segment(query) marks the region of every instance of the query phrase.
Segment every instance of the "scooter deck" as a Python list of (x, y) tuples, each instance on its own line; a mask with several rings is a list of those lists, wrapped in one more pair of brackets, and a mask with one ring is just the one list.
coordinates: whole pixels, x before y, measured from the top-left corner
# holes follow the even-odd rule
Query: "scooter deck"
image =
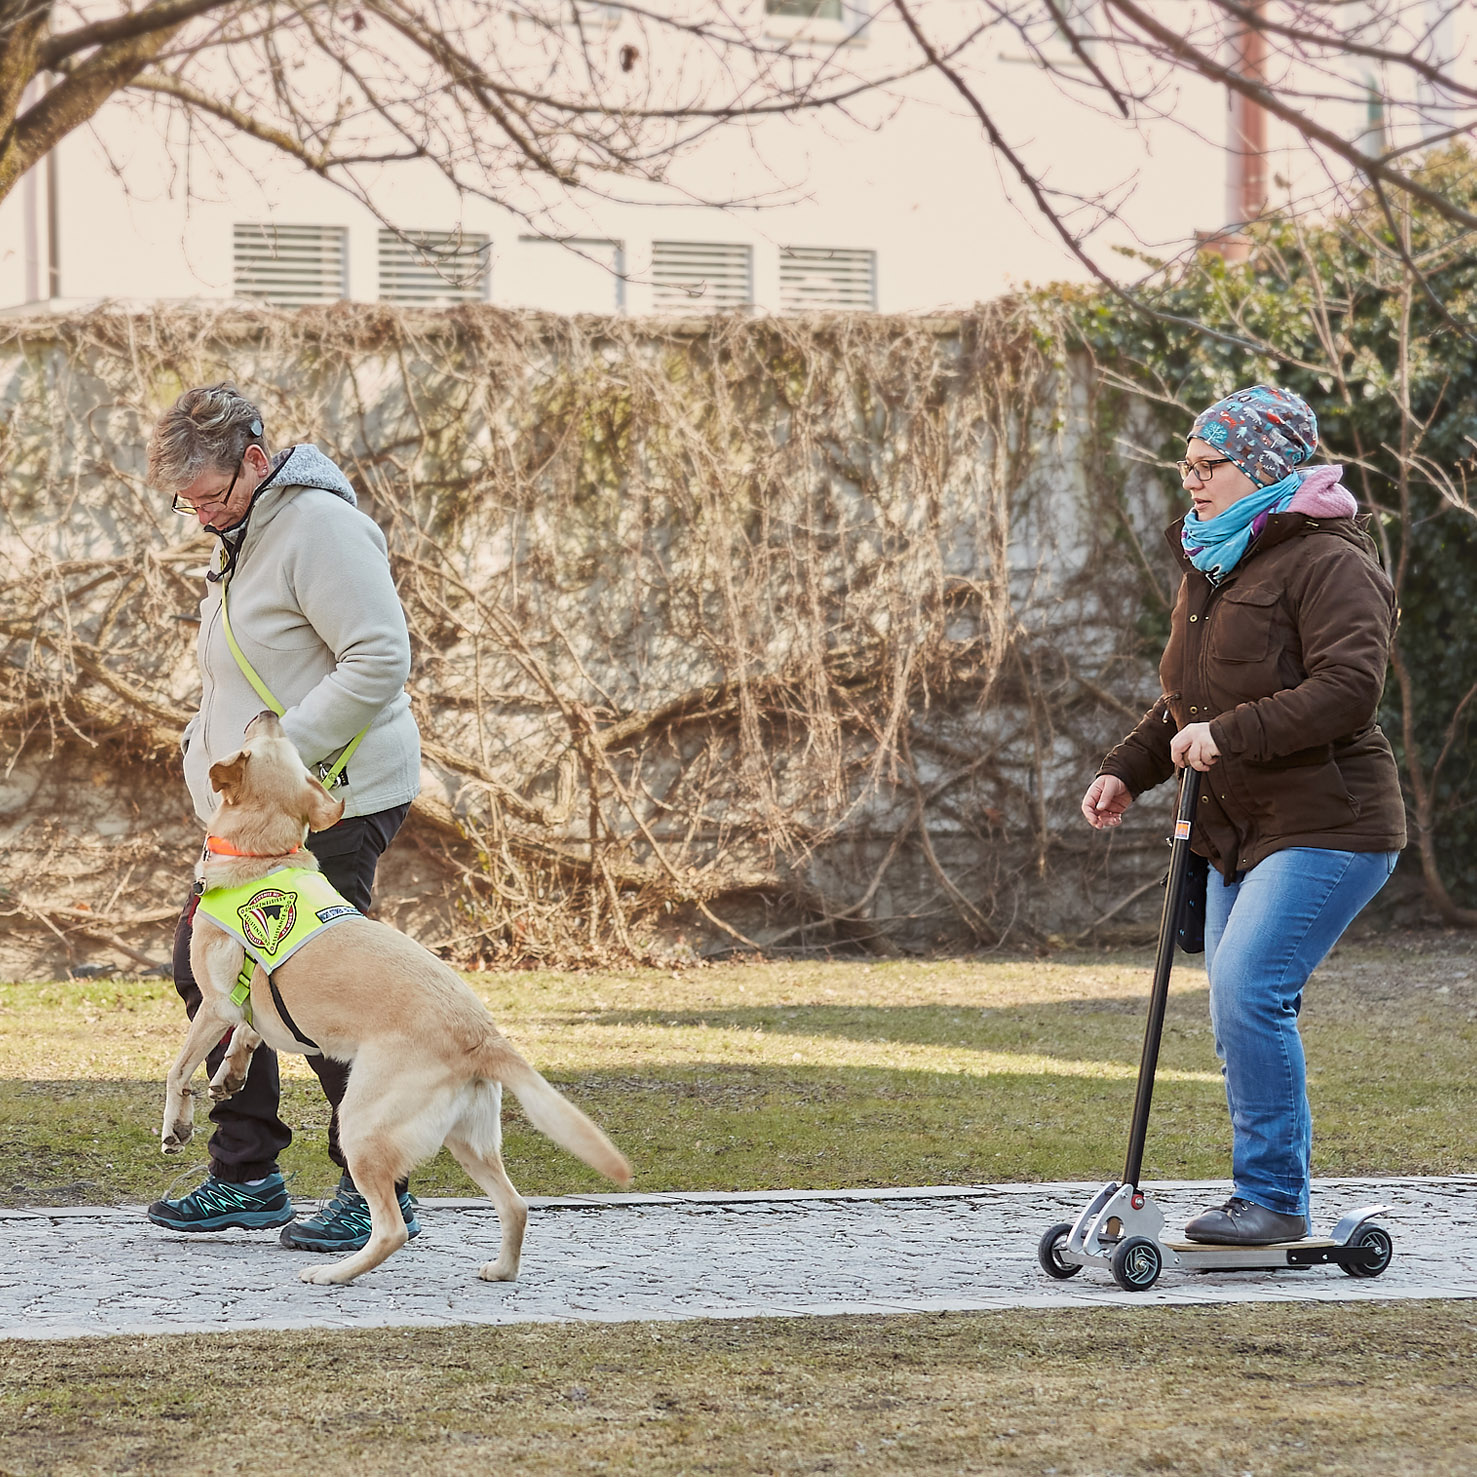
[(1175, 1255), (1181, 1268), (1186, 1271), (1209, 1270), (1222, 1271), (1304, 1267), (1357, 1258), (1359, 1253), (1350, 1251), (1346, 1243), (1330, 1237), (1309, 1237), (1297, 1240), (1254, 1246), (1164, 1240), (1160, 1243)]
[(1178, 1253), (1216, 1253), (1242, 1251), (1259, 1252), (1276, 1252), (1296, 1248), (1330, 1247), (1341, 1244), (1330, 1237), (1307, 1237), (1289, 1241), (1271, 1243), (1264, 1245), (1244, 1245), (1176, 1240), (1160, 1237), (1161, 1244)]

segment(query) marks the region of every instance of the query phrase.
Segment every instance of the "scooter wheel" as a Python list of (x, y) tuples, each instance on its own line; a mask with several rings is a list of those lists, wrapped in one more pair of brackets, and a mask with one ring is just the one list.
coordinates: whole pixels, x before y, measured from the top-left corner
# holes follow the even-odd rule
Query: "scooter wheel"
[(1365, 1250), (1368, 1258), (1361, 1263), (1341, 1263), (1342, 1269), (1350, 1276), (1361, 1278), (1371, 1278), (1379, 1276), (1388, 1268), (1393, 1256), (1393, 1243), (1389, 1233), (1378, 1225), (1370, 1225), (1363, 1228), (1353, 1242), (1353, 1246)]
[(1147, 1291), (1157, 1280), (1163, 1268), (1163, 1253), (1156, 1242), (1145, 1237), (1129, 1237), (1115, 1247), (1110, 1260), (1110, 1269), (1116, 1282), (1126, 1291)]
[(1060, 1248), (1073, 1227), (1071, 1221), (1053, 1224), (1043, 1235), (1038, 1245), (1038, 1260), (1043, 1270), (1051, 1277), (1062, 1280), (1072, 1277), (1082, 1270), (1081, 1264), (1068, 1263), (1061, 1259)]

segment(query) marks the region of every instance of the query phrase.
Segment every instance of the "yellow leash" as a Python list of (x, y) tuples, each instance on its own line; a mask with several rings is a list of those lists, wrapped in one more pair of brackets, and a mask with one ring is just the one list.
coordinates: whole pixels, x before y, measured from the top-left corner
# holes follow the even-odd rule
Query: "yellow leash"
[[(280, 717), (286, 711), (247, 659), (234, 636), (229, 617), (227, 597), (228, 582), (222, 584), (221, 597), (223, 629), (230, 650), (240, 670), (267, 707)], [(346, 746), (333, 766), (325, 772), (320, 768), (320, 778), (327, 788), (333, 788), (345, 770), (349, 760), (369, 730), (368, 724)]]

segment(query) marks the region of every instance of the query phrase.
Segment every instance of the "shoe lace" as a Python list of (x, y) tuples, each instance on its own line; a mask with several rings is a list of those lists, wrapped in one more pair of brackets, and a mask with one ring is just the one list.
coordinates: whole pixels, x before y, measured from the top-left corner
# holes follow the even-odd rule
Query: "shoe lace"
[(177, 1196), (177, 1192), (184, 1183), (195, 1180), (203, 1174), (209, 1180), (209, 1161), (199, 1161), (180, 1170), (171, 1181), (158, 1198), (166, 1202), (180, 1203), (189, 1198), (189, 1194)]
[(317, 1218), (325, 1230), (337, 1224), (345, 1224), (358, 1232), (368, 1228), (370, 1221), (369, 1207), (363, 1196), (356, 1190), (341, 1188), (320, 1212)]

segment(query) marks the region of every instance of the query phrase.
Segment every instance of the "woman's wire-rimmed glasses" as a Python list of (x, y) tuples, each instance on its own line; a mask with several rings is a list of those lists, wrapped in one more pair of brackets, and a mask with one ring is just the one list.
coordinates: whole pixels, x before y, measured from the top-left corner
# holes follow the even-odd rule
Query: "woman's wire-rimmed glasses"
[[(195, 504), (185, 499), (177, 492), (172, 498), (171, 507), (173, 512), (180, 515), (195, 516), (203, 504), (218, 500), (217, 495), (213, 494), (200, 500), (200, 504)], [(244, 457), (239, 462), (230, 483), (218, 501), (229, 502), (244, 464)]]
[(1231, 463), (1231, 458), (1193, 460), (1181, 459), (1175, 463), (1182, 480), (1193, 477), (1196, 482), (1203, 484), (1213, 476), (1214, 469), (1220, 465)]

